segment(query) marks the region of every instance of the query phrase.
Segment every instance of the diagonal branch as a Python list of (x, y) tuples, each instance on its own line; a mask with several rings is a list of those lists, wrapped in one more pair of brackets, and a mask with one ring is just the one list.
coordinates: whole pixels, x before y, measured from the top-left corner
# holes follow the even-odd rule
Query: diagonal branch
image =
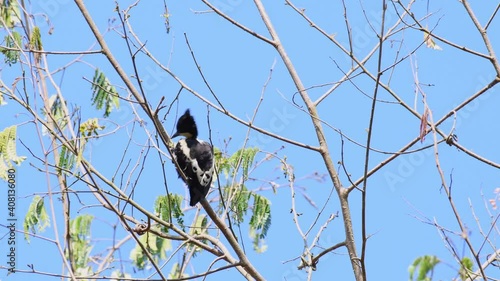
[[(106, 42), (99, 31), (82, 0), (75, 0), (75, 2), (100, 45), (105, 56), (115, 69), (129, 90), (148, 116), (153, 122), (165, 146), (171, 152), (169, 145), (170, 138), (164, 129), (158, 117), (144, 100), (142, 96), (133, 84), (117, 60), (113, 55)], [(223, 221), (220, 220), (206, 200), (202, 200), (202, 205), (231, 245), (239, 257), (241, 262), (241, 266), (247, 270), (248, 274), (257, 280), (264, 280), (264, 279), (253, 266), (247, 258), (234, 238), (230, 230)], [(158, 268), (158, 273), (161, 274), (161, 272)]]
[(350, 210), (346, 190), (342, 185), (330, 154), (322, 125), (315, 105), (309, 96), (292, 62), (280, 40), (280, 39), (261, 1), (259, 0), (253, 0), (274, 42), (273, 46), (279, 54), (285, 65), (289, 74), (293, 81), (297, 90), (305, 104), (310, 115), (320, 147), (319, 152), (324, 162), (339, 198), (342, 211), (346, 239), (345, 243), (350, 257), (352, 269), (357, 280), (362, 280), (362, 270), (358, 262), (359, 258), (357, 256)]
[(247, 27), (241, 24), (225, 14), (220, 10), (216, 8), (216, 7), (206, 0), (200, 0), (209, 7), (216, 13), (231, 23), (236, 26), (255, 37), (269, 44), (273, 45), (274, 43), (273, 41), (261, 35)]

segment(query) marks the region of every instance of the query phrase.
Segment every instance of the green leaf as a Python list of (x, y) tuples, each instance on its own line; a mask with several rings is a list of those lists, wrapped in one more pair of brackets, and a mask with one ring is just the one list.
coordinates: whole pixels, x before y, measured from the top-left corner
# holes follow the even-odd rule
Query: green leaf
[(2, 0), (0, 3), (0, 12), (2, 20), (2, 26), (6, 27), (7, 28), (12, 28), (16, 26), (16, 25), (20, 23), (20, 10), (17, 1), (7, 0)]
[(63, 171), (70, 170), (72, 170), (76, 161), (76, 156), (64, 146), (62, 146), (61, 149), (59, 156), (58, 167), (57, 165), (58, 174), (61, 175)]
[(65, 252), (66, 258), (73, 260), (76, 271), (76, 276), (87, 276), (92, 274), (92, 269), (89, 264), (90, 260), (90, 253), (92, 249), (91, 242), (91, 224), (94, 217), (91, 215), (85, 214), (76, 217), (76, 218), (70, 221), (70, 244), (72, 257), (69, 256), (69, 250), (67, 247)]
[(197, 235), (206, 233), (207, 231), (206, 227), (208, 222), (206, 215), (202, 215), (200, 214), (193, 223), (190, 230), (190, 234), (193, 235)]
[(250, 222), (251, 228), (258, 230), (262, 230), (260, 238), (265, 238), (266, 235), (271, 223), (270, 201), (266, 198), (262, 196), (257, 194), (253, 194), (254, 199), (253, 212)]
[[(35, 26), (30, 36), (30, 48), (34, 50), (40, 51), (43, 49), (41, 37), (41, 33), (39, 27)], [(34, 57), (37, 62), (40, 62), (41, 58), (41, 54), (39, 53), (34, 53)]]
[[(12, 30), (11, 35), (6, 35), (4, 39), (6, 48), (2, 47), (0, 47), (0, 51), (5, 57), (4, 59), (5, 63), (9, 64), (9, 66), (18, 62), (20, 58), (20, 50), (22, 41), (21, 40), (21, 35), (17, 32)], [(12, 49), (16, 49), (17, 50), (12, 50)]]
[(471, 259), (467, 257), (463, 257), (461, 261), (461, 266), (459, 270), (459, 273), (461, 280), (466, 280), (471, 274), (473, 270), (473, 263)]
[[(163, 220), (170, 223), (173, 223), (171, 218), (175, 218), (178, 224), (184, 229), (184, 214), (182, 211), (181, 206), (183, 198), (182, 196), (175, 194), (171, 194), (164, 196), (158, 196), (155, 202), (154, 209), (156, 214)], [(168, 228), (162, 225), (161, 232), (168, 232)]]
[[(193, 236), (207, 233), (207, 228), (208, 220), (206, 216), (207, 215), (204, 215), (200, 214), (192, 224), (190, 229), (189, 234)], [(196, 252), (197, 251), (202, 251), (202, 249), (198, 247), (191, 244), (189, 244), (187, 248), (191, 250), (194, 246)], [(203, 239), (200, 240), (205, 243), (206, 241)]]
[[(229, 161), (231, 163), (232, 167), (237, 168), (241, 165), (243, 180), (244, 181), (248, 180), (248, 175), (249, 169), (252, 165), (256, 154), (259, 150), (259, 149), (255, 147), (253, 148), (243, 148), (234, 153), (230, 158)], [(236, 170), (235, 168), (234, 173), (235, 174), (236, 174)]]
[[(135, 267), (137, 267), (139, 270), (143, 270), (146, 266), (147, 260), (147, 256), (145, 255), (144, 254), (142, 249), (137, 243), (135, 248), (131, 250), (130, 254), (130, 258)], [(144, 236), (151, 235), (149, 234), (148, 234)], [(140, 238), (141, 239), (143, 236), (140, 237)]]
[(225, 174), (227, 178), (227, 174), (230, 168), (228, 158), (224, 157), (223, 153), (216, 147), (214, 147), (214, 158), (216, 169), (216, 171), (222, 172), (226, 173)]
[(35, 233), (44, 231), (46, 227), (50, 225), (50, 221), (45, 208), (44, 203), (44, 199), (36, 194), (33, 199), (29, 207), (24, 220), (23, 226), (25, 234), (25, 240), (29, 243), (30, 239), (29, 238), (29, 231), (35, 234)]
[(226, 178), (233, 178), (237, 176), (240, 169), (242, 174), (243, 180), (244, 181), (248, 180), (249, 171), (253, 164), (256, 153), (260, 150), (254, 146), (253, 148), (244, 148), (237, 151), (229, 157), (225, 157), (218, 149), (214, 149), (215, 160), (217, 171), (222, 172)]
[(104, 126), (99, 125), (99, 121), (98, 118), (91, 118), (81, 124), (79, 130), (82, 135), (87, 138), (93, 136), (99, 137), (99, 135), (98, 131), (102, 130), (106, 127)]
[(259, 238), (259, 234), (253, 229), (250, 229), (250, 236), (252, 239), (252, 243), (254, 251), (255, 251), (258, 253), (262, 253), (266, 251), (268, 247), (266, 244), (264, 239)]
[(268, 231), (271, 224), (271, 212), (270, 207), (271, 203), (268, 199), (262, 196), (257, 194), (253, 194), (254, 200), (252, 211), (253, 211), (252, 216), (250, 220), (250, 234), (253, 239), (254, 237), (253, 245), (255, 250), (259, 252), (263, 251), (268, 247), (264, 248), (258, 244), (260, 241), (266, 237)]
[[(266, 198), (260, 195), (254, 193), (248, 190), (244, 183), (249, 179), (249, 175), (254, 165), (254, 161), (256, 154), (260, 151), (257, 147), (244, 148), (239, 150), (229, 157), (224, 157), (221, 152), (215, 149), (215, 161), (217, 170), (223, 173), (231, 184), (227, 184), (223, 189), (223, 197), (227, 203), (227, 207), (230, 211), (230, 214), (236, 225), (240, 225), (244, 220), (249, 209), (252, 213), (249, 224), (250, 228), (249, 231), (253, 242), (254, 250), (258, 252), (264, 252), (267, 248), (263, 240), (266, 236), (271, 224), (271, 220), (270, 201)], [(249, 207), (251, 198), (253, 198), (253, 206)], [(241, 175), (241, 180), (235, 178)], [(233, 183), (238, 181), (238, 185)]]
[(7, 170), (13, 167), (12, 162), (19, 166), (26, 158), (25, 156), (17, 156), (16, 145), (16, 136), (17, 126), (12, 126), (3, 130), (0, 134), (0, 178), (7, 181)]
[[(48, 100), (48, 107), (50, 111), (48, 115), (46, 110), (41, 111), (45, 117), (45, 121), (50, 122), (55, 122), (61, 131), (62, 130), (66, 127), (67, 123), (67, 119), (65, 117), (64, 111), (62, 106), (63, 102), (66, 103), (65, 101), (61, 100), (60, 96), (59, 96), (55, 94), (51, 96), (50, 96)], [(47, 136), (47, 130), (44, 126), (43, 130), (43, 134)]]
[(30, 45), (32, 49), (40, 51), (44, 48), (43, 47), (41, 39), (41, 33), (39, 27), (35, 26), (31, 34), (30, 41)]
[[(166, 258), (166, 252), (171, 250), (171, 244), (170, 240), (164, 239), (149, 232), (139, 238), (140, 242), (142, 243), (152, 256), (156, 263)], [(140, 245), (136, 243), (136, 247), (132, 250), (130, 254), (130, 258), (135, 266), (140, 270), (144, 270), (149, 263), (147, 256), (144, 253)]]
[(85, 214), (87, 215), (81, 215), (77, 217), (71, 221), (71, 232), (74, 239), (82, 240), (86, 240), (89, 235), (90, 237), (90, 227), (93, 219), (93, 215), (89, 215)]
[(244, 216), (247, 214), (249, 203), (251, 196), (251, 192), (247, 190), (247, 188), (243, 185), (240, 186), (235, 188), (234, 194), (232, 195), (231, 199), (232, 199), (231, 203), (232, 216), (234, 219), (236, 224), (241, 224), (244, 220)]
[(108, 117), (114, 107), (118, 109), (119, 107), (119, 97), (118, 93), (115, 88), (110, 82), (103, 72), (98, 69), (96, 69), (93, 79), (92, 86), (91, 88), (93, 92), (92, 97), (92, 105), (96, 105), (96, 109), (100, 110), (105, 107), (104, 117)]
[(414, 281), (414, 274), (417, 269), (418, 269), (418, 275), (416, 280), (419, 281), (430, 281), (432, 277), (428, 277), (428, 274), (432, 274), (433, 271), (435, 266), (440, 262), (438, 258), (435, 256), (429, 256), (428, 255), (421, 257), (417, 258), (409, 268), (408, 270), (410, 274), (410, 281)]

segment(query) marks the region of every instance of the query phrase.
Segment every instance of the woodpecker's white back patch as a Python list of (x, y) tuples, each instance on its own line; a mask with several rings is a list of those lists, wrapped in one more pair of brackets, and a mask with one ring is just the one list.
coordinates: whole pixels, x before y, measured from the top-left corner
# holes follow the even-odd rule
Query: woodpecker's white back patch
[[(207, 186), (211, 184), (214, 168), (214, 164), (212, 152), (212, 148), (210, 144), (204, 141), (200, 140), (191, 140), (195, 141), (189, 145), (185, 139), (181, 139), (178, 144), (181, 151), (186, 157), (191, 166), (192, 170), (192, 175), (196, 175), (198, 182), (203, 186)], [(191, 174), (189, 171), (183, 171), (187, 174)]]

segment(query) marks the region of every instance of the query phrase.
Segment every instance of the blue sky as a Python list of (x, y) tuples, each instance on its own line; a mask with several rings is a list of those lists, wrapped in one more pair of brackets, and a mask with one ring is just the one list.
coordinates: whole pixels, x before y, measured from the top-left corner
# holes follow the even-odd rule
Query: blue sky
[[(190, 87), (212, 102), (216, 102), (200, 78), (185, 41), (186, 34), (204, 74), (225, 108), (243, 120), (250, 120), (272, 67), (273, 71), (255, 122), (257, 126), (300, 142), (316, 146), (317, 142), (309, 116), (290, 102), (296, 90), (280, 58), (274, 49), (211, 13), (202, 13), (208, 9), (202, 2), (184, 1), (169, 1), (171, 31), (166, 35), (161, 1), (142, 1), (131, 13), (134, 30), (154, 55)], [(457, 265), (435, 227), (421, 222), (427, 218), (454, 232), (459, 230), (436, 171), (433, 151), (428, 150), (401, 156), (368, 179), (368, 232), (371, 236), (367, 248), (367, 269), (370, 280), (405, 280), (408, 275), (407, 267), (421, 255), (436, 255), (443, 262), (436, 269), (435, 280), (450, 280), (457, 270)], [(386, 72), (382, 78), (405, 102), (413, 107), (415, 96), (412, 70), (418, 65), (419, 82), (433, 86), (423, 86), (436, 121), (496, 76), (491, 65), (485, 60), (436, 41), (443, 51), (420, 47), (411, 58), (397, 65), (393, 74)], [(280, 0), (265, 5), (287, 51), (312, 99), (318, 98), (349, 69), (351, 62), (340, 50), (313, 29), (298, 15)], [(446, 179), (453, 178), (453, 197), (476, 247), (483, 241), (470, 208), (471, 203), (484, 228), (488, 229), (489, 220), (484, 201), (495, 196), (493, 192), (498, 186), (498, 170), (471, 158), (454, 147), (440, 144), (439, 153)], [(284, 263), (302, 254), (303, 244), (292, 220), (290, 189), (284, 186), (275, 194), (269, 190), (262, 192), (272, 203), (272, 225), (266, 240), (269, 249), (263, 254), (253, 253), (250, 242), (245, 245), (250, 260), (267, 280), (306, 280), (306, 272), (297, 270), (298, 260)], [(457, 113), (455, 131), (461, 145), (495, 162), (500, 162), (500, 153), (496, 148), (499, 130), (497, 105), (500, 99), (495, 88)], [(64, 51), (87, 50), (96, 42), (72, 1), (44, 0), (33, 4), (32, 14), (46, 13), (54, 29), (52, 36), (47, 33), (49, 27), (40, 16), (34, 18), (41, 28), (45, 50)], [(319, 115), (324, 121), (358, 142), (365, 144), (371, 100), (350, 84), (345, 83), (318, 106)], [(266, 152), (277, 151), (294, 167), (297, 183), (318, 206), (322, 206), (332, 187), (331, 180), (318, 181), (311, 178), (312, 173), (326, 174), (320, 155), (251, 131), (249, 143)], [(422, 22), (437, 34), (457, 44), (486, 53), (483, 43), (460, 3), (430, 3), (428, 11), (426, 1), (416, 1), (413, 11), (418, 19), (432, 13)], [(147, 139), (143, 129), (129, 124), (134, 117), (128, 104), (122, 103), (121, 109), (111, 115), (110, 120), (124, 126), (115, 133), (93, 144), (86, 156), (109, 177), (113, 174), (128, 139), (132, 138), (134, 144), (128, 154), (134, 163)], [(83, 119), (102, 115), (90, 107), (90, 83), (96, 66), (105, 72), (111, 81), (117, 83), (122, 96), (127, 94), (110, 64), (99, 55), (87, 55), (66, 70), (54, 75), (70, 104), (81, 106)], [(420, 121), (396, 103), (378, 103), (373, 132), (372, 148), (395, 152), (418, 135)], [(378, 40), (365, 19), (379, 29), (381, 4), (365, 3), (366, 18), (362, 15), (357, 3), (350, 6), (349, 14), (355, 53), (360, 59), (369, 53)], [(308, 16), (345, 45), (347, 41), (341, 1), (295, 1), (295, 5), (305, 9)], [(179, 85), (144, 56), (138, 56), (138, 65), (150, 103), (156, 105), (162, 96), (169, 105), (179, 90)], [(19, 233), (19, 267), (26, 270), (26, 264), (34, 264), (39, 271), (60, 272), (60, 258), (53, 244), (35, 238), (27, 245)], [(46, 191), (46, 178), (31, 166), (43, 166), (18, 142), (19, 154), (29, 157), (18, 170), (19, 218), (26, 211), (33, 194)], [(240, 149), (248, 129), (214, 109), (210, 109), (211, 139), (220, 148), (229, 139), (228, 153)], [(148, 154), (144, 172), (136, 188), (135, 200), (151, 211), (156, 197), (165, 193), (159, 159)], [(251, 1), (224, 1), (213, 2), (235, 20), (268, 37), (265, 27)], [(345, 248), (321, 258), (313, 280), (328, 280), (335, 276), (340, 280), (353, 280)], [(34, 127), (25, 121), (30, 120), (12, 101), (0, 111), (0, 128), (19, 123), (18, 136), (20, 140), (39, 149), (40, 139), (33, 137)], [(384, 44), (384, 67), (390, 66), (398, 49), (403, 56), (414, 50), (424, 39), (421, 31), (406, 29)], [(92, 237), (96, 239), (95, 253), (104, 248), (112, 235), (111, 226), (118, 221), (107, 212), (75, 206), (74, 212), (95, 214)], [(207, 106), (185, 90), (173, 108), (181, 113), (188, 107), (197, 120), (201, 138), (208, 139)], [(88, 8), (102, 33), (119, 25), (113, 1), (87, 2)], [(344, 145), (344, 162), (354, 181), (363, 175), (365, 149), (347, 140)], [(130, 59), (123, 40), (113, 31), (108, 31), (106, 38), (115, 55), (129, 74), (133, 75)], [(344, 235), (340, 217), (329, 224), (321, 237), (321, 245), (327, 247), (342, 241)], [(277, 160), (258, 167), (252, 176), (258, 179), (272, 179), (285, 184)], [(307, 229), (318, 212), (301, 196), (297, 196), (301, 228)], [(339, 133), (324, 127), (334, 163), (342, 159)], [(360, 250), (360, 193), (355, 191), (350, 198), (356, 236)], [(186, 191), (167, 160), (166, 169), (170, 191), (184, 195)], [(311, 233), (316, 233), (330, 214), (340, 213), (339, 203), (334, 195)], [(472, 5), (478, 18), (484, 24), (496, 6), (493, 2)], [(360, 75), (352, 81), (369, 96), (373, 94), (374, 81)], [(49, 55), (50, 69), (56, 69), (71, 62), (76, 56)], [(196, 272), (204, 270), (212, 257), (201, 254), (194, 263)], [(2, 65), (2, 79), (8, 81), (17, 75), (18, 68)], [(470, 256), (462, 239), (451, 233), (452, 241), (463, 255)], [(493, 35), (499, 32), (498, 21), (493, 21), (489, 30), (493, 47), (500, 43)], [(387, 158), (387, 154), (371, 153), (370, 168)], [(170, 114), (164, 122), (166, 130), (173, 133), (175, 114)], [(218, 280), (238, 276), (229, 270), (207, 279)], [(398, 19), (390, 4), (386, 24), (390, 26)], [(412, 150), (431, 144), (432, 136), (428, 135), (423, 143), (417, 143)], [(452, 118), (439, 127), (449, 133), (454, 122)], [(376, 56), (366, 63), (373, 74), (376, 70)], [(381, 90), (379, 99), (394, 102), (393, 97)], [(133, 245), (129, 242), (120, 254), (126, 259)], [(251, 190), (262, 186), (258, 180), (246, 183)], [(32, 276), (16, 275), (5, 280), (24, 280)], [(349, 186), (347, 176), (339, 169), (343, 185)], [(100, 119), (111, 132), (115, 127), (113, 123)], [(81, 195), (86, 204), (95, 203), (90, 196)], [(416, 110), (422, 114), (423, 107), (419, 96)], [(53, 238), (53, 228), (41, 234)], [(133, 1), (122, 1), (119, 8), (123, 9)], [(36, 280), (54, 280), (50, 277), (36, 276)], [(242, 226), (242, 235), (246, 239), (248, 231)], [(304, 105), (297, 96), (298, 107)], [(260, 153), (257, 158), (262, 159), (266, 154)], [(482, 259), (489, 253), (485, 248)]]

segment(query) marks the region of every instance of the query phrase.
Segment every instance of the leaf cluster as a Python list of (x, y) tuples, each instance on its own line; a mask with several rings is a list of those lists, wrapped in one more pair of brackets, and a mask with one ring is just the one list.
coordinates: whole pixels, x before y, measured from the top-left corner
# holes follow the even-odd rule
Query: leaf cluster
[(18, 156), (16, 149), (16, 138), (17, 126), (12, 126), (7, 128), (0, 132), (0, 178), (7, 181), (7, 170), (13, 167), (12, 163), (13, 161), (16, 165), (20, 165), (26, 158), (25, 156)]
[(111, 83), (104, 73), (97, 69), (96, 68), (92, 83), (92, 105), (95, 105), (98, 110), (105, 108), (103, 117), (108, 117), (112, 111), (113, 107), (119, 109), (119, 96), (117, 91), (115, 87)]

